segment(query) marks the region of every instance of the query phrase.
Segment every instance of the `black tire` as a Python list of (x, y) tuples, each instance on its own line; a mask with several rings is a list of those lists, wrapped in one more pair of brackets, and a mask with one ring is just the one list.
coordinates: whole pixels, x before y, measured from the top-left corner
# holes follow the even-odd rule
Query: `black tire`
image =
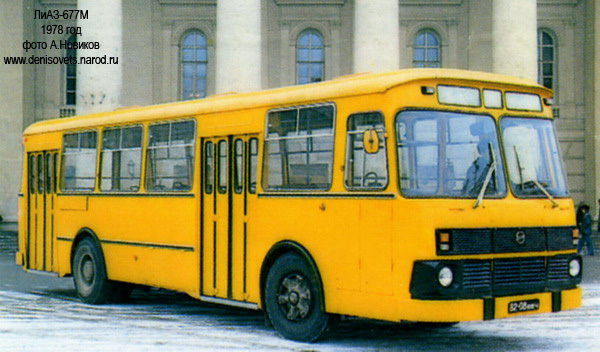
[(113, 287), (113, 292), (110, 299), (112, 302), (119, 303), (123, 303), (128, 302), (131, 294), (134, 288), (134, 286), (130, 284), (122, 282), (110, 281)]
[(78, 297), (84, 302), (90, 304), (101, 304), (109, 302), (114, 296), (114, 284), (108, 280), (103, 255), (101, 250), (92, 238), (84, 238), (77, 246), (74, 254), (72, 266), (72, 273)]
[(265, 286), (265, 304), (268, 317), (274, 328), (283, 336), (288, 339), (305, 342), (311, 342), (319, 339), (328, 328), (330, 321), (330, 316), (323, 311), (323, 294), (318, 274), (314, 272), (304, 259), (294, 253), (288, 253), (277, 259), (269, 271)]

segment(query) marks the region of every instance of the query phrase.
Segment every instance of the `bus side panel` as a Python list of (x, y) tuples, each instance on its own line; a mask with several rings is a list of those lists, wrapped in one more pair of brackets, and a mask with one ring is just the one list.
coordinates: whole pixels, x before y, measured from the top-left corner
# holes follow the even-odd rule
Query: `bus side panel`
[[(391, 235), (389, 229), (383, 222), (390, 223), (391, 212), (384, 211), (390, 207), (389, 200), (323, 199), (298, 196), (294, 198), (259, 198), (257, 212), (270, 216), (257, 218), (260, 239), (252, 244), (257, 249), (249, 251), (259, 253), (263, 258), (253, 258), (250, 262), (260, 264), (271, 246), (281, 240), (289, 240), (299, 243), (309, 252), (319, 269), (325, 293), (327, 312), (393, 319), (394, 315), (392, 288)], [(368, 209), (384, 209), (377, 215)]]
[(153, 197), (117, 196), (110, 197), (98, 196), (75, 196), (61, 195), (59, 199), (59, 213), (57, 217), (57, 227), (59, 235), (63, 239), (59, 245), (60, 269), (62, 274), (70, 272), (70, 250), (72, 242), (65, 239), (73, 239), (80, 229), (87, 228), (93, 230), (101, 243), (106, 263), (109, 279), (188, 292), (198, 292), (198, 251), (196, 231), (197, 207), (195, 197)]

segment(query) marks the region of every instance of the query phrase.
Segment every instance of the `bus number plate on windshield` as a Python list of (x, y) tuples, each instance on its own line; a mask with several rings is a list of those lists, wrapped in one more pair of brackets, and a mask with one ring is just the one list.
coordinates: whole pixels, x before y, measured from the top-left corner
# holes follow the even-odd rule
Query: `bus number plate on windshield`
[(538, 310), (540, 306), (539, 300), (538, 299), (534, 299), (532, 300), (528, 300), (514, 301), (509, 303), (508, 306), (508, 313), (515, 313)]

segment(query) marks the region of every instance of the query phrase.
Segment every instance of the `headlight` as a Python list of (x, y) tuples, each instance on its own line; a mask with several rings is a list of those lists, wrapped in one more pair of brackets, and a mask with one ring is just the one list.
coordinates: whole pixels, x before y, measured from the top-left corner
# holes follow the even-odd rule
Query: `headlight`
[(453, 274), (452, 270), (448, 267), (444, 267), (439, 270), (438, 275), (438, 281), (440, 285), (444, 287), (448, 287), (452, 284), (453, 280)]
[(569, 263), (569, 274), (571, 277), (575, 277), (579, 275), (581, 271), (581, 265), (578, 259), (572, 259)]

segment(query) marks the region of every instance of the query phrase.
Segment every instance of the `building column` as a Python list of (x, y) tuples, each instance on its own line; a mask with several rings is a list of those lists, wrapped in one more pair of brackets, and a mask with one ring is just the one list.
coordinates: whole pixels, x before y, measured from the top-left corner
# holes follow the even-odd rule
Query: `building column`
[(355, 0), (354, 9), (354, 37), (353, 70), (355, 73), (362, 72), (376, 72), (394, 70), (399, 69), (399, 57), (400, 53), (399, 40), (399, 4), (398, 0)]
[(586, 1), (586, 33), (584, 42), (590, 45), (585, 45), (585, 98), (585, 171), (585, 202), (591, 206), (594, 211), (593, 214), (597, 214), (598, 210), (598, 205), (597, 201), (600, 197), (600, 83), (600, 0)]
[(245, 92), (258, 90), (262, 88), (262, 51), (261, 0), (217, 0), (216, 49), (216, 93), (233, 92)]
[[(22, 140), (23, 122), (29, 118), (26, 114), (25, 101), (32, 100), (32, 96), (24, 97), (25, 65), (12, 65), (0, 64), (0, 74), (4, 82), (0, 86), (0, 214), (4, 221), (16, 222), (18, 211), (18, 197), (23, 166), (22, 161), (22, 155), (23, 147)], [(26, 55), (22, 47), (24, 40), (31, 40), (31, 38), (25, 35), (24, 28), (25, 5), (20, 1), (2, 1), (0, 5), (0, 32), (3, 38), (0, 42), (0, 52), (2, 56), (22, 56)], [(32, 56), (30, 51), (27, 56)], [(27, 14), (33, 17), (33, 13)]]
[[(77, 66), (77, 99), (76, 104), (77, 114), (86, 114), (113, 110), (121, 105), (122, 79), (122, 5), (121, 0), (78, 0), (77, 5), (79, 10), (88, 12), (88, 19), (77, 19), (77, 26), (81, 27), (82, 35), (77, 37), (77, 41), (81, 43), (99, 43), (99, 48), (77, 49), (78, 58), (85, 57), (95, 61), (90, 64), (82, 64), (80, 60)], [(102, 60), (106, 59), (106, 63)]]
[[(596, 166), (596, 172), (588, 177), (593, 177), (595, 184), (594, 200), (600, 199), (600, 158), (598, 154), (600, 151), (600, 0), (595, 0), (593, 13), (595, 14), (594, 23), (594, 40), (592, 45), (594, 49), (594, 75), (593, 73), (594, 81), (594, 86), (593, 109), (594, 109), (593, 116), (596, 125), (594, 139), (594, 147), (593, 151), (596, 158), (595, 162)], [(597, 204), (597, 202), (591, 202), (589, 203)]]
[(492, 31), (492, 45), (493, 49), (492, 66), (493, 72), (521, 77), (537, 81), (537, 0), (493, 0)]

